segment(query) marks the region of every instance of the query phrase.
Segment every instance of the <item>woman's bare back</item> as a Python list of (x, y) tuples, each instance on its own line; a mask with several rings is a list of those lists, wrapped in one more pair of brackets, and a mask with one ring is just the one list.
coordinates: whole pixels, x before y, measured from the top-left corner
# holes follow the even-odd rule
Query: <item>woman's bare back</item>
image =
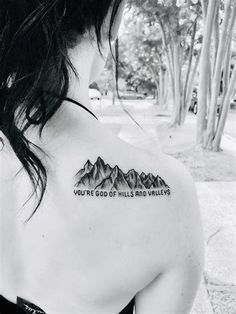
[[(158, 291), (156, 298), (161, 313), (175, 307), (180, 297), (180, 309), (189, 309), (199, 281), (199, 274), (201, 270), (201, 229), (198, 208), (190, 177), (178, 162), (162, 154), (155, 155), (135, 148), (116, 138), (103, 127), (96, 124), (93, 128), (94, 139), (89, 136), (89, 141), (73, 132), (69, 140), (51, 142), (51, 150), (43, 147), (52, 157), (46, 160), (48, 171), (48, 185), (41, 205), (29, 221), (25, 223), (36, 203), (33, 197), (21, 208), (33, 188), (24, 169), (14, 178), (12, 177), (21, 165), (12, 157), (2, 157), (0, 166), (2, 170), (0, 199), (1, 209), (0, 247), (2, 251), (0, 272), (1, 280), (0, 293), (13, 301), (19, 296), (38, 305), (48, 313), (110, 313), (118, 313), (136, 295), (137, 313), (151, 313), (151, 308), (147, 310), (149, 287), (161, 285), (163, 275), (171, 272), (179, 278), (179, 282), (175, 279), (168, 287), (162, 286), (166, 293), (177, 290), (173, 296), (173, 305), (164, 302), (164, 295), (158, 300)], [(186, 276), (177, 276), (186, 269)], [(12, 153), (5, 151), (5, 156)]]

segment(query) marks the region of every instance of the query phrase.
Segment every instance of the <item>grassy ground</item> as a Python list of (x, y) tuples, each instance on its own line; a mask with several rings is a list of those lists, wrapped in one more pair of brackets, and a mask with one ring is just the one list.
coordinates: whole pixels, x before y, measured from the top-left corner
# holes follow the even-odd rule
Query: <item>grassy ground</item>
[(169, 123), (159, 121), (156, 128), (156, 129), (162, 148), (165, 152), (175, 157), (184, 163), (189, 169), (195, 181), (236, 181), (236, 165), (234, 156), (225, 151), (218, 152), (204, 151), (195, 145), (195, 129), (189, 122), (180, 128), (170, 128)]

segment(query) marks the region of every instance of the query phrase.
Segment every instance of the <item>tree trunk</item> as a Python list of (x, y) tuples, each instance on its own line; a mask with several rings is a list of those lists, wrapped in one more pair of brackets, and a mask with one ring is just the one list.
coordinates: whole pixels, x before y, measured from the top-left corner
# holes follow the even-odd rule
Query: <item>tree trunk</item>
[(230, 68), (231, 64), (232, 46), (232, 35), (228, 46), (226, 54), (224, 63), (223, 80), (223, 86), (222, 97), (220, 98), (219, 109), (219, 113), (217, 121), (217, 127), (215, 128), (218, 128), (218, 126), (220, 118), (222, 111), (224, 100), (226, 96), (228, 90), (230, 78)]
[(215, 137), (213, 143), (213, 149), (217, 151), (220, 149), (220, 145), (227, 116), (230, 105), (231, 98), (233, 95), (235, 89), (236, 83), (236, 63), (235, 61), (233, 71), (231, 75), (230, 83), (226, 96), (224, 100), (223, 106), (219, 122)]
[(159, 77), (159, 84), (160, 88), (159, 99), (159, 103), (162, 108), (163, 108), (163, 87), (164, 89), (163, 82), (163, 75), (162, 66), (160, 66)]
[(205, 0), (201, 0), (201, 5), (203, 13), (203, 17), (204, 21), (206, 20), (207, 10), (207, 3), (206, 5)]
[(230, 34), (228, 37), (228, 42), (226, 43), (228, 48), (226, 53), (224, 66), (223, 81), (223, 88), (224, 98), (228, 89), (230, 77), (230, 67), (232, 52), (232, 46), (233, 30), (236, 18), (236, 3), (234, 3), (234, 11), (231, 18), (229, 29)]
[(162, 108), (167, 110), (168, 108), (168, 101), (169, 87), (168, 82), (169, 80), (168, 73), (169, 72), (165, 71), (164, 82), (164, 91), (163, 98), (164, 108)]
[(174, 98), (174, 106), (172, 122), (172, 126), (176, 126), (181, 124), (181, 94), (180, 75), (180, 69), (179, 50), (180, 46), (179, 45), (179, 39), (180, 38), (176, 37), (174, 43), (174, 87), (175, 91)]
[(191, 42), (189, 54), (188, 66), (185, 81), (184, 86), (183, 97), (183, 101), (184, 107), (186, 110), (187, 106), (187, 91), (190, 75), (191, 70), (192, 66), (193, 53), (194, 47), (194, 43), (196, 34), (197, 24), (197, 20), (195, 20), (193, 27), (191, 39)]
[(172, 61), (171, 63), (170, 58), (167, 58), (167, 67), (169, 74), (170, 85), (171, 87), (172, 99), (174, 99), (175, 91), (174, 75), (174, 71), (172, 69), (172, 63), (171, 65)]
[(206, 126), (207, 100), (208, 73), (208, 64), (210, 56), (211, 37), (212, 33), (213, 25), (212, 21), (214, 20), (216, 12), (219, 6), (219, 0), (209, 0), (206, 19), (205, 21), (204, 32), (201, 55), (200, 64), (200, 76), (199, 83), (198, 104), (197, 127), (197, 143), (202, 145), (204, 133)]
[(171, 87), (172, 85), (172, 93), (174, 99), (175, 90), (174, 92), (174, 65), (172, 48), (170, 45), (168, 49), (167, 40), (164, 24), (159, 14), (156, 14), (157, 20), (160, 26), (160, 28), (162, 39), (163, 46), (167, 60), (167, 67), (169, 72), (170, 80), (172, 80)]
[(213, 70), (214, 71), (216, 63), (217, 58), (217, 54), (219, 46), (219, 10), (217, 10), (216, 13), (215, 19), (214, 19), (213, 36), (214, 55), (213, 68), (212, 66)]
[(111, 74), (113, 74), (112, 87), (112, 105), (115, 105), (116, 96), (116, 92), (115, 79), (115, 70), (114, 68), (115, 66), (113, 61), (113, 70), (112, 68), (113, 73)]
[[(111, 63), (112, 61), (111, 65), (112, 73), (112, 105), (115, 105), (116, 95), (117, 97), (116, 93), (117, 95), (116, 88), (116, 63), (114, 59), (112, 57)], [(114, 56), (116, 52), (115, 50), (115, 46), (113, 44), (112, 48), (112, 52), (113, 56)]]
[(163, 110), (166, 106), (166, 88), (167, 90), (166, 70), (163, 65), (161, 65), (160, 70), (160, 75), (159, 79), (160, 83), (160, 105), (162, 108)]
[(160, 94), (160, 85), (158, 80), (157, 75), (151, 65), (149, 65), (151, 64), (147, 65), (150, 72), (152, 76), (154, 83), (155, 81), (156, 89), (156, 94), (155, 92), (156, 98), (156, 104), (157, 104), (161, 101), (159, 100)]
[(220, 38), (219, 46), (217, 54), (216, 63), (214, 71), (213, 84), (211, 99), (209, 110), (209, 114), (207, 128), (204, 141), (204, 148), (206, 148), (211, 149), (213, 140), (214, 138), (215, 130), (215, 126), (217, 110), (218, 99), (220, 90), (220, 86), (222, 75), (221, 77), (222, 71), (222, 66), (224, 58), (225, 49), (228, 49), (225, 45), (226, 41), (226, 39), (229, 35), (227, 33), (229, 22), (231, 10), (231, 0), (227, 0), (226, 5), (223, 24), (222, 26), (222, 30)]
[(196, 59), (195, 64), (190, 77), (188, 86), (187, 91), (186, 102), (186, 106), (183, 118), (183, 122), (182, 122), (183, 124), (185, 120), (191, 104), (193, 92), (195, 79), (196, 76), (199, 63), (201, 53), (200, 50)]
[(224, 67), (223, 80), (223, 95), (225, 96), (228, 89), (230, 78), (230, 70), (231, 64), (232, 46), (232, 37), (231, 35), (231, 39), (229, 44), (228, 47), (226, 54)]

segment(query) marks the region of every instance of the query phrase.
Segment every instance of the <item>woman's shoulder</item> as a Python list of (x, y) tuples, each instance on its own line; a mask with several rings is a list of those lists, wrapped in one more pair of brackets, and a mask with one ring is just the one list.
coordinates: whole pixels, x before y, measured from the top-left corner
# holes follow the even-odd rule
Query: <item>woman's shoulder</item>
[(188, 253), (190, 247), (197, 250), (195, 243), (201, 243), (202, 232), (200, 212), (194, 182), (189, 172), (183, 164), (176, 159), (162, 153), (155, 154), (151, 152), (136, 148), (125, 143), (120, 143), (115, 147), (102, 151), (98, 154), (98, 150), (85, 159), (73, 172), (74, 176), (73, 189), (73, 200), (71, 204), (75, 207), (78, 201), (83, 201), (84, 206), (89, 208), (96, 203), (96, 211), (100, 211), (106, 215), (108, 210), (111, 214), (111, 222), (116, 216), (116, 225), (121, 218), (123, 229), (128, 230), (139, 228), (142, 221), (142, 231), (147, 237), (152, 236), (157, 239), (151, 243), (159, 252), (163, 252), (163, 261), (165, 261), (163, 244), (168, 242), (172, 253), (165, 256), (175, 256), (175, 254), (184, 259)]
[(183, 196), (187, 194), (193, 198), (195, 194), (194, 184), (191, 176), (185, 166), (177, 160), (158, 151), (156, 153), (135, 147), (114, 137), (113, 139), (95, 143), (90, 149), (80, 150), (77, 146), (72, 150), (72, 154), (69, 156), (67, 151), (62, 162), (62, 166), (59, 170), (62, 184), (67, 184), (70, 180), (70, 186), (73, 186), (73, 193), (77, 195), (85, 190), (88, 195), (103, 193), (103, 191), (113, 191), (113, 195), (127, 195), (136, 196), (139, 201), (145, 203), (147, 199), (152, 200), (153, 206), (161, 200), (175, 203), (179, 200), (183, 200)]
[[(129, 145), (129, 149), (125, 144), (127, 150), (127, 154), (124, 158), (127, 164), (126, 171), (133, 163), (133, 167), (136, 173), (135, 182), (142, 182), (144, 186), (141, 190), (137, 189), (141, 196), (142, 192), (148, 196), (139, 198), (139, 202), (145, 206), (149, 204), (154, 208), (161, 210), (162, 207), (173, 221), (177, 229), (181, 225), (182, 230), (186, 230), (186, 237), (188, 232), (193, 233), (195, 232), (196, 237), (200, 237), (202, 232), (201, 220), (201, 216), (195, 183), (190, 172), (184, 164), (175, 158), (166, 154), (159, 152), (156, 154), (151, 151), (144, 150), (133, 147)], [(146, 198), (151, 202), (147, 203)]]

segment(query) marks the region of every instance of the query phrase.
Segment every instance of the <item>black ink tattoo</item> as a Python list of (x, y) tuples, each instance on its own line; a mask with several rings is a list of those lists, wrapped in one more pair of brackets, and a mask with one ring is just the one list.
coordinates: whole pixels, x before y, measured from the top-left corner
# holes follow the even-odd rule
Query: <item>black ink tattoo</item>
[(75, 175), (74, 194), (78, 196), (112, 196), (110, 197), (118, 196), (123, 197), (146, 196), (170, 195), (170, 188), (160, 176), (155, 176), (150, 173), (146, 175), (143, 171), (140, 175), (136, 170), (132, 169), (125, 173), (116, 165), (113, 169), (109, 164), (105, 164), (102, 158), (98, 157), (97, 161), (93, 164), (88, 160), (82, 169)]
[(44, 311), (37, 306), (32, 303), (29, 302), (19, 297), (17, 297), (17, 306), (21, 309), (26, 313), (33, 314), (47, 314)]

